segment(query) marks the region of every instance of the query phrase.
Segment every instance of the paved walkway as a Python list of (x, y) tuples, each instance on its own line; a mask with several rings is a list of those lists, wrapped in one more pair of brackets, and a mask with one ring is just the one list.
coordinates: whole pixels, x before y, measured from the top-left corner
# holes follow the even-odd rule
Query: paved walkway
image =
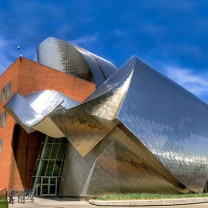
[(76, 207), (77, 208), (89, 208), (98, 207), (88, 203), (88, 201), (78, 201), (74, 199), (64, 198), (52, 197), (48, 198), (44, 197), (45, 198), (38, 197), (34, 197), (34, 202), (29, 201), (31, 200), (26, 200), (25, 203), (18, 203), (18, 199), (16, 197), (14, 203), (15, 204), (9, 204), (9, 208), (44, 208), (48, 207), (55, 208), (68, 208), (68, 207), (72, 208)]
[[(88, 201), (75, 201), (74, 199), (64, 198), (40, 198), (35, 197), (35, 201), (34, 202), (30, 202), (28, 199), (24, 204), (22, 203), (18, 203), (16, 198), (15, 200), (15, 203), (9, 205), (9, 208), (44, 208), (48, 207), (55, 208), (119, 208), (117, 207), (124, 208), (130, 208), (130, 206), (99, 206), (93, 205), (88, 203)], [(208, 203), (202, 203), (200, 204), (183, 205), (173, 206), (134, 206), (132, 207), (149, 208), (194, 208), (208, 208)]]

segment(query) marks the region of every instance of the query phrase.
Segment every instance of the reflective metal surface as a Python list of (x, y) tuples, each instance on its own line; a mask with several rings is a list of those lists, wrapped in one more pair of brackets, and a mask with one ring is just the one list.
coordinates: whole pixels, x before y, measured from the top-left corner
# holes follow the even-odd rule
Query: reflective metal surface
[(53, 38), (48, 38), (42, 42), (39, 46), (37, 50), (36, 60), (40, 63), (61, 71), (65, 72), (77, 77), (90, 81), (95, 82), (97, 86), (101, 85), (104, 81), (114, 73), (117, 69), (112, 63), (88, 51), (77, 46), (72, 45), (64, 41)]
[(37, 130), (50, 136), (55, 137), (63, 137), (64, 135), (49, 117), (50, 113), (57, 108), (61, 108), (68, 109), (75, 106), (80, 103), (70, 98), (59, 92), (51, 90), (38, 91), (40, 92), (33, 93), (25, 97), (23, 97), (16, 92), (4, 107), (25, 130), (29, 133), (35, 130)]
[(144, 192), (162, 192), (175, 193), (180, 191), (183, 192), (188, 192), (188, 190), (178, 183), (174, 182), (174, 178), (169, 174), (173, 179), (170, 183), (157, 170), (164, 169), (150, 153), (143, 148), (142, 144), (136, 145), (135, 141), (132, 141), (126, 134), (121, 131), (121, 129), (117, 127), (89, 153), (85, 157), (81, 157), (79, 154), (70, 143), (67, 151), (66, 160), (64, 166), (59, 195), (66, 196), (75, 196), (82, 195), (80, 196), (94, 195), (106, 193), (135, 192), (141, 191)]
[[(14, 118), (24, 126), (44, 132), (49, 135), (55, 128), (62, 135), (66, 136), (69, 141), (60, 187), (59, 196), (80, 196), (93, 195), (112, 192), (164, 192), (168, 193), (179, 192), (183, 193), (196, 192), (203, 192), (208, 178), (208, 106), (190, 93), (172, 81), (165, 77), (134, 56), (119, 70), (111, 76), (91, 95), (81, 105), (69, 104), (67, 108), (63, 103), (64, 98), (50, 95), (44, 102), (41, 93), (24, 98), (19, 95), (14, 95), (5, 108)], [(49, 124), (43, 121), (49, 120), (55, 126), (48, 128)], [(37, 108), (38, 99), (43, 101), (41, 106)], [(53, 133), (57, 138), (59, 134)]]
[(110, 192), (119, 193), (128, 192), (128, 193), (141, 191), (142, 192), (177, 192), (179, 187), (175, 187), (159, 174), (155, 168), (157, 163), (154, 158), (143, 150), (142, 145), (134, 145), (136, 144), (118, 128), (116, 127), (103, 141), (101, 145), (105, 146), (105, 148), (96, 158), (92, 173), (90, 177), (90, 183), (86, 195), (90, 195), (106, 193)]
[(140, 60), (136, 59), (131, 82), (123, 104), (117, 118), (121, 122), (153, 153), (164, 166), (169, 171), (175, 176), (175, 178), (192, 191), (197, 192), (203, 192), (208, 176), (208, 154), (207, 150), (208, 142), (208, 106), (193, 95), (172, 81), (162, 75)]

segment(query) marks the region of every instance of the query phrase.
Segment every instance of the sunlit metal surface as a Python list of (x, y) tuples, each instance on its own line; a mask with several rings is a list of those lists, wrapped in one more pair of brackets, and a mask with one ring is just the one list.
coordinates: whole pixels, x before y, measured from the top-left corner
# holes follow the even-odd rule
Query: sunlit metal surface
[[(136, 192), (140, 191), (143, 192), (158, 192), (162, 193), (166, 192), (170, 193), (185, 192), (189, 191), (181, 184), (175, 180), (173, 176), (169, 173), (164, 168), (151, 153), (150, 154), (142, 144), (134, 143), (137, 141), (132, 141), (120, 128), (115, 127), (113, 131), (103, 140), (88, 154), (84, 157), (81, 157), (74, 147), (69, 143), (60, 186), (59, 195), (64, 196), (84, 196), (101, 194), (105, 193)], [(159, 174), (163, 172), (163, 175)]]
[(83, 107), (82, 105), (69, 110), (57, 110), (53, 112), (50, 116), (50, 117), (53, 121), (64, 134), (67, 138), (72, 144), (79, 153), (83, 157), (87, 155), (109, 132), (116, 124), (116, 123), (109, 122), (108, 120), (102, 119), (96, 116), (92, 116), (87, 113), (86, 110), (89, 106), (84, 105)]
[(40, 92), (33, 93), (25, 97), (23, 97), (16, 92), (4, 107), (25, 130), (29, 133), (35, 130), (37, 130), (50, 136), (57, 137), (63, 137), (64, 135), (54, 123), (48, 116), (51, 112), (57, 108), (69, 109), (79, 104), (80, 103), (70, 98), (59, 92), (51, 90), (38, 91)]
[(64, 95), (64, 94), (54, 90), (45, 90), (43, 91), (39, 91), (25, 96), (25, 98), (28, 103), (34, 110), (40, 114), (45, 115), (47, 115), (59, 105), (58, 103), (60, 103), (62, 107), (68, 109), (76, 106), (79, 105), (79, 102), (75, 100)]
[[(5, 108), (18, 122), (22, 122), (24, 126), (49, 134), (66, 136), (69, 142), (60, 185), (59, 196), (83, 196), (114, 192), (154, 192), (179, 193), (203, 192), (208, 178), (208, 106), (190, 93), (172, 81), (162, 75), (134, 56), (123, 67), (111, 76), (93, 93), (81, 104), (70, 104), (66, 107), (70, 100), (46, 94), (45, 100), (37, 93), (24, 98), (19, 95), (14, 95)], [(38, 100), (42, 100), (42, 104), (38, 107)], [(61, 132), (54, 133), (54, 129)], [(40, 122), (41, 118), (46, 122)]]
[(104, 148), (96, 158), (92, 173), (90, 176), (90, 183), (86, 195), (94, 195), (97, 191), (100, 195), (102, 193), (115, 192), (119, 193), (120, 192), (136, 192), (139, 190), (142, 192), (177, 192), (177, 188), (181, 189), (179, 186), (175, 187), (170, 183), (161, 175), (158, 172), (155, 168), (157, 163), (154, 158), (146, 152), (142, 150), (142, 146), (137, 145), (121, 131), (117, 127), (103, 140), (102, 144)]
[(113, 121), (116, 115), (120, 105), (121, 104), (127, 90), (131, 78), (130, 74), (129, 77), (123, 84), (118, 86), (113, 93), (101, 96), (96, 99), (87, 102), (83, 104), (72, 109), (66, 110), (57, 110), (52, 113), (50, 117), (59, 128), (65, 135), (80, 154), (84, 156), (89, 153), (95, 145), (99, 143), (110, 131), (112, 129), (117, 125), (117, 120)]
[(190, 93), (178, 85), (157, 72), (148, 65), (136, 58), (132, 79), (127, 93), (119, 114), (117, 116), (118, 120), (124, 124), (158, 159), (179, 181), (192, 191), (197, 192), (203, 192), (208, 176), (208, 154), (207, 150), (208, 142), (208, 131), (207, 127), (208, 123), (208, 106)]
[[(104, 81), (108, 78), (114, 73), (115, 73), (117, 69), (116, 69), (115, 65), (114, 65), (109, 61), (86, 50), (77, 46), (74, 46), (83, 56), (86, 61), (87, 61), (88, 65), (89, 65), (94, 77), (94, 79), (99, 81), (99, 79), (97, 79), (97, 76), (101, 76), (101, 74), (104, 80)], [(99, 75), (98, 74), (99, 71)]]
[(74, 45), (72, 45), (64, 41), (53, 38), (48, 38), (42, 42), (39, 46), (37, 50), (37, 57), (36, 61), (40, 63), (69, 74), (89, 81), (95, 82), (97, 86), (101, 85), (104, 81), (112, 75), (117, 69), (112, 63), (86, 50)]

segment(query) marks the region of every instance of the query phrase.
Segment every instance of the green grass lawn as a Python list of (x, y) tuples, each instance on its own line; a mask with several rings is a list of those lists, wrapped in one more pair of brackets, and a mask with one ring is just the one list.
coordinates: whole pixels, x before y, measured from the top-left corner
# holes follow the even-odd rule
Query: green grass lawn
[(0, 208), (8, 208), (8, 205), (7, 198), (3, 197), (0, 197)]
[(143, 193), (131, 193), (127, 194), (109, 194), (103, 195), (97, 198), (99, 200), (128, 200), (135, 199), (133, 200), (140, 199), (159, 199), (176, 198), (191, 198), (204, 197), (208, 197), (208, 193), (194, 194), (161, 194)]

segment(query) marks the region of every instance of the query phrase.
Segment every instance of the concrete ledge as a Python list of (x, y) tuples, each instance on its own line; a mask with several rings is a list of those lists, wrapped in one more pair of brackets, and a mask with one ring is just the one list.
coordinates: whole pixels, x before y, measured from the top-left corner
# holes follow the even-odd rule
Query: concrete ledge
[(111, 200), (107, 201), (101, 200), (95, 200), (93, 199), (89, 200), (89, 203), (94, 205), (101, 206), (156, 206), (180, 205), (194, 204), (203, 203), (207, 203), (208, 201), (208, 197), (203, 197), (201, 198), (187, 198), (169, 199), (160, 199), (142, 200)]

